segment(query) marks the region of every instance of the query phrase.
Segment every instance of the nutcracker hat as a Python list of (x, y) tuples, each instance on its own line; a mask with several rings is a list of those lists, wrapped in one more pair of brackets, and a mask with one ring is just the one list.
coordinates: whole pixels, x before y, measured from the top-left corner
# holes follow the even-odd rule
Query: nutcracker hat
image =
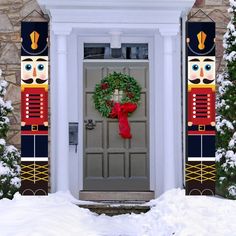
[(21, 50), (21, 56), (48, 56), (48, 23), (46, 22), (22, 22), (21, 25), (21, 43), (22, 41)]
[(186, 25), (186, 45), (187, 55), (190, 56), (215, 56), (215, 23), (213, 22), (187, 22)]

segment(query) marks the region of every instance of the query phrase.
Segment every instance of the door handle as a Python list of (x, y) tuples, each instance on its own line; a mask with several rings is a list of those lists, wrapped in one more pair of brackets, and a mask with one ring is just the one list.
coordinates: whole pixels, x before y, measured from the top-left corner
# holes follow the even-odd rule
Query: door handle
[(95, 121), (91, 120), (93, 119), (88, 119), (88, 120), (84, 122), (86, 123), (85, 127), (87, 130), (91, 130), (95, 129), (96, 125)]

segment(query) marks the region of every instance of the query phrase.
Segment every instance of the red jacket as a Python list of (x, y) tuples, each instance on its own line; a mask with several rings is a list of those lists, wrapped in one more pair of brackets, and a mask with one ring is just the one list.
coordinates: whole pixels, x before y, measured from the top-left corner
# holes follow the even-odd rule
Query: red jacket
[(26, 87), (21, 93), (21, 121), (26, 123), (24, 124), (27, 125), (44, 125), (44, 122), (48, 122), (48, 94), (47, 89), (43, 88), (30, 88)]
[[(204, 88), (190, 87), (188, 93), (188, 122), (192, 122), (192, 126), (211, 126), (211, 122), (215, 122), (215, 92), (212, 87)], [(208, 131), (203, 128), (203, 130), (189, 131), (189, 133), (207, 133), (212, 134), (215, 132), (213, 131)]]

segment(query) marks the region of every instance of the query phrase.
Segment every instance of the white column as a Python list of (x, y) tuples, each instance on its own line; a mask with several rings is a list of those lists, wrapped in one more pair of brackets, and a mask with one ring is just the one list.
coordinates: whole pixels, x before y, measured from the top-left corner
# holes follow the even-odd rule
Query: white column
[(57, 149), (56, 151), (57, 145), (57, 133), (56, 135), (57, 127), (57, 120), (56, 122), (57, 116), (57, 79), (56, 72), (57, 58), (56, 43), (56, 38), (53, 31), (50, 31), (50, 78), (49, 76), (50, 82), (50, 133), (50, 174), (49, 178), (50, 182), (51, 192), (55, 192), (56, 190), (56, 171)]
[[(163, 125), (164, 123), (163, 115), (164, 103), (163, 93), (164, 95), (163, 86), (163, 78), (164, 74), (163, 69), (163, 54), (162, 37), (158, 31), (154, 35), (154, 50), (151, 48), (149, 49), (150, 57), (150, 103), (150, 111), (151, 109), (150, 118), (150, 156), (151, 160), (150, 165), (150, 177), (154, 179), (154, 183), (155, 197), (159, 197), (164, 191), (163, 189), (164, 181), (164, 163), (163, 159), (164, 155), (164, 142), (163, 137), (164, 129)], [(152, 53), (153, 53), (153, 57), (151, 58)], [(153, 71), (153, 76), (151, 75)], [(154, 175), (151, 174), (154, 173)]]
[(176, 29), (170, 30), (166, 25), (166, 29), (159, 30), (163, 38), (163, 43), (164, 49), (163, 54), (163, 63), (164, 61), (163, 70), (163, 83), (164, 96), (163, 94), (164, 102), (164, 109), (163, 113), (164, 123), (164, 131), (163, 135), (164, 141), (164, 155), (163, 159), (164, 163), (164, 173), (163, 188), (163, 192), (172, 188), (176, 188), (176, 182), (175, 180), (176, 176), (175, 155), (174, 148), (175, 142), (174, 121), (175, 117), (174, 110), (175, 103), (173, 94), (174, 92), (174, 81), (175, 77), (174, 73), (173, 60), (174, 56), (173, 49), (173, 36), (177, 34), (178, 25)]
[(56, 122), (57, 120), (56, 128), (57, 126), (56, 135), (57, 133), (56, 141), (57, 139), (56, 147), (57, 151), (56, 162), (57, 163), (56, 168), (56, 191), (65, 191), (69, 190), (69, 153), (68, 120), (68, 100), (67, 85), (68, 81), (67, 70), (67, 36), (68, 32), (61, 32), (56, 35), (57, 43), (57, 79), (56, 77), (57, 85), (57, 117)]

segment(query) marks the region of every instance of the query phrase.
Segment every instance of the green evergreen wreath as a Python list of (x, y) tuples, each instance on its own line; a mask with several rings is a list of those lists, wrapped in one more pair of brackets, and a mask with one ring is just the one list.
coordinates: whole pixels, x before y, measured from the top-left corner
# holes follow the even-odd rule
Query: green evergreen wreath
[(134, 103), (138, 105), (141, 95), (141, 87), (135, 79), (129, 75), (115, 72), (113, 72), (102, 79), (100, 84), (96, 84), (95, 89), (95, 91), (93, 97), (95, 108), (100, 112), (103, 117), (110, 117), (110, 114), (115, 103), (114, 99), (113, 101), (113, 96), (116, 89), (123, 92), (123, 96), (119, 102), (120, 104), (129, 103)]

